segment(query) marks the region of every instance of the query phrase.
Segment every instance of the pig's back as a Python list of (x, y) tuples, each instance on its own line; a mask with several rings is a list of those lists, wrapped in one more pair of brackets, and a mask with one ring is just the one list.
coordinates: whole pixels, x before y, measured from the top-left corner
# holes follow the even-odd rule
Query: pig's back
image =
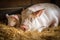
[(52, 9), (59, 10), (59, 7), (54, 4), (48, 3), (39, 3), (41, 4), (36, 4), (28, 8), (30, 10), (34, 12), (35, 12), (42, 9), (46, 9), (47, 10)]
[[(32, 11), (32, 12), (35, 12), (42, 9), (45, 9), (45, 14), (49, 14), (47, 15), (48, 19), (51, 19), (52, 20), (56, 16), (60, 20), (60, 8), (57, 5), (54, 4), (51, 4), (51, 3), (40, 3), (40, 4), (37, 4), (32, 6), (27, 9)], [(50, 16), (51, 18), (49, 18)], [(49, 15), (49, 17), (48, 16)]]
[[(52, 17), (54, 15), (59, 16), (60, 14), (60, 9), (57, 5), (49, 3), (39, 3), (41, 4), (36, 4), (28, 8), (28, 10), (32, 10), (30, 11), (35, 12), (42, 9), (45, 9), (45, 12), (49, 14), (50, 15), (51, 13)], [(59, 18), (60, 20), (60, 17)]]

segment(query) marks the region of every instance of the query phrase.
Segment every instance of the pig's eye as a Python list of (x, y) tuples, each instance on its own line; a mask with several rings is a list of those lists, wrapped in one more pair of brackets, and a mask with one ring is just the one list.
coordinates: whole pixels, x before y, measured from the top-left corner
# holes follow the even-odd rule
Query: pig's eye
[(32, 18), (30, 18), (29, 19), (32, 23)]
[(16, 20), (12, 20), (15, 22), (16, 22)]
[(31, 23), (32, 22), (32, 18), (30, 18)]
[(31, 19), (32, 21), (32, 18)]

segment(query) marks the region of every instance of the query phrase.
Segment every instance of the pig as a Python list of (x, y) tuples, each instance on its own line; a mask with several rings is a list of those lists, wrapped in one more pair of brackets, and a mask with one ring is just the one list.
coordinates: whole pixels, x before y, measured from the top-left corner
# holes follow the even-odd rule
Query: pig
[(7, 25), (9, 26), (18, 28), (20, 25), (20, 15), (19, 14), (15, 14), (11, 15), (6, 14), (7, 20), (8, 20), (8, 24)]
[(22, 19), (21, 23), (20, 28), (25, 31), (33, 31), (37, 30), (38, 32), (42, 32), (43, 30), (44, 29), (49, 27), (50, 26), (57, 27), (60, 21), (60, 9), (57, 5), (49, 3), (38, 3), (40, 4), (36, 4), (31, 6), (27, 8), (21, 12), (21, 19)]

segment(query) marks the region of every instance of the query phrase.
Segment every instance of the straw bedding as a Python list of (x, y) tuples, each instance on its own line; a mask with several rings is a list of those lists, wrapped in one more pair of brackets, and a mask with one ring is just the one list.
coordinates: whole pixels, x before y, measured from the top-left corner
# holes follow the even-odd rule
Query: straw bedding
[(59, 26), (55, 28), (52, 28), (54, 27), (44, 29), (41, 33), (39, 31), (38, 33), (36, 29), (36, 31), (31, 31), (25, 32), (21, 30), (19, 30), (16, 28), (7, 26), (4, 24), (0, 24), (0, 40), (60, 40), (60, 26)]

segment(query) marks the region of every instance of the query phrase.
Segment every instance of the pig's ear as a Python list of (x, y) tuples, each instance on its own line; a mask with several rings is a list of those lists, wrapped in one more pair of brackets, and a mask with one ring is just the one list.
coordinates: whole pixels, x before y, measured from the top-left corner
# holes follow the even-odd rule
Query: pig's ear
[(39, 10), (33, 13), (35, 16), (40, 16), (44, 11), (44, 9), (40, 9), (42, 10)]
[(7, 19), (9, 16), (7, 13), (6, 15)]

